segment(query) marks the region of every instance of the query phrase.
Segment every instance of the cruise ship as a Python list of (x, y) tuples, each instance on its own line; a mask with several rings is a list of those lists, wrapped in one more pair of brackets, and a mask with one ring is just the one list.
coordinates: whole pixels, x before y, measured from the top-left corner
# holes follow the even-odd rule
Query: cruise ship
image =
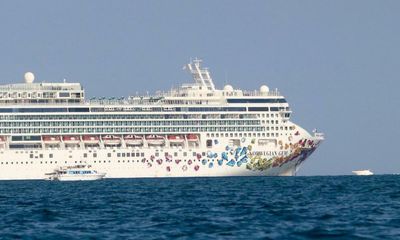
[(106, 178), (179, 177), (250, 176), (294, 176), (301, 165), (316, 149), (324, 139), (323, 134), (316, 131), (310, 133), (290, 120), (292, 112), (285, 98), (276, 90), (271, 90), (265, 85), (254, 91), (244, 91), (227, 85), (222, 89), (216, 89), (208, 69), (202, 66), (202, 60), (196, 59), (184, 66), (192, 76), (193, 82), (165, 92), (157, 92), (153, 95), (110, 98), (105, 97), (86, 99), (83, 87), (78, 83), (61, 82), (57, 83), (35, 82), (33, 73), (27, 72), (23, 83), (0, 85), (0, 180), (46, 179), (46, 173), (65, 167), (80, 165), (90, 165), (98, 171), (106, 173)]

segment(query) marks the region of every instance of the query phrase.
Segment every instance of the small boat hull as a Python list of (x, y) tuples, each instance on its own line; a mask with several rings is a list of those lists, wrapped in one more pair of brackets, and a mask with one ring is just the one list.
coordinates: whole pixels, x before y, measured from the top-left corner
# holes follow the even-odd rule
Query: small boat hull
[(105, 174), (106, 173), (97, 173), (99, 174), (84, 175), (84, 174), (66, 175), (56, 177), (54, 180), (61, 181), (89, 181), (100, 180), (104, 178)]
[(356, 174), (354, 175), (363, 176), (367, 176), (375, 174), (369, 170), (355, 170), (357, 171), (352, 171), (352, 173)]

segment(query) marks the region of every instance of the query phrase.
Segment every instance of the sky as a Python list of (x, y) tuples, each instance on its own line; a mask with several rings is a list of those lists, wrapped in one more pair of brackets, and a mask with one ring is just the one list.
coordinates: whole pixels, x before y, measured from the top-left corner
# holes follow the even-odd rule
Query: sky
[(215, 85), (221, 89), (227, 82), (239, 89), (257, 90), (261, 84), (266, 84), (273, 89), (278, 88), (287, 99), (293, 111), (291, 120), (310, 131), (315, 128), (325, 133), (326, 139), (320, 147), (302, 166), (299, 175), (327, 175), (348, 174), (357, 169), (370, 169), (378, 174), (400, 173), (400, 161), (398, 152), (400, 128), (399, 94), (400, 84), (400, 1), (341, 1), (256, 1), (210, 0), (194, 1), (93, 1), (16, 1), (0, 1), (0, 84), (22, 82), (23, 74), (29, 70), (35, 73), (36, 81), (53, 82), (81, 82), (85, 88), (87, 96), (124, 96), (169, 89), (185, 82), (191, 82), (191, 76), (181, 68), (192, 58), (198, 57), (204, 60), (204, 65), (210, 68)]

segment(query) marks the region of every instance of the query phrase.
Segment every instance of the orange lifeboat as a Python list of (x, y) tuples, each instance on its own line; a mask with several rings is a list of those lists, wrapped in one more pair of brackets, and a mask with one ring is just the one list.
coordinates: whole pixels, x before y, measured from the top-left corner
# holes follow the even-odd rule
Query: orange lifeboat
[(167, 136), (167, 137), (170, 143), (183, 143), (185, 139), (184, 140), (184, 136), (180, 135), (171, 135)]
[(186, 137), (188, 142), (197, 142), (199, 139), (197, 135), (193, 134), (188, 134)]
[(80, 137), (78, 136), (63, 136), (63, 142), (66, 144), (79, 144), (80, 141)]
[(120, 144), (121, 142), (121, 138), (119, 136), (111, 135), (105, 135), (107, 136), (103, 136), (102, 139), (105, 145), (110, 146), (115, 146)]
[(6, 141), (6, 137), (4, 136), (0, 136), (0, 146), (5, 145)]
[(82, 139), (85, 144), (94, 145), (94, 144), (98, 144), (99, 142), (99, 136), (84, 135), (83, 137), (82, 135)]
[(42, 136), (42, 141), (46, 144), (56, 144), (60, 143), (61, 139), (60, 136)]
[(165, 138), (163, 136), (157, 135), (149, 135), (145, 137), (148, 144), (151, 145), (163, 145), (165, 141)]
[(138, 146), (143, 144), (143, 138), (141, 136), (133, 135), (126, 135), (125, 137), (124, 135), (124, 140), (126, 145), (133, 146)]

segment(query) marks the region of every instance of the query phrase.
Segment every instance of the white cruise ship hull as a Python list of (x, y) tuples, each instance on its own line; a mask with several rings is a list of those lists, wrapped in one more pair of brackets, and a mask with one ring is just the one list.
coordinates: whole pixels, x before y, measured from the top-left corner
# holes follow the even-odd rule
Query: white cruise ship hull
[(260, 147), (250, 143), (255, 140), (251, 138), (242, 140), (241, 146), (231, 146), (221, 143), (212, 148), (198, 148), (188, 149), (177, 147), (170, 148), (154, 147), (143, 148), (137, 147), (109, 147), (87, 148), (81, 149), (77, 148), (30, 150), (6, 150), (0, 151), (0, 180), (44, 179), (46, 174), (62, 166), (67, 166), (77, 164), (89, 164), (98, 171), (106, 174), (105, 178), (140, 178), (173, 177), (212, 177), (235, 176), (295, 176), (300, 165), (318, 146), (321, 139), (313, 138), (309, 135), (307, 139), (313, 139), (313, 145), (305, 145), (284, 143), (273, 146), (266, 146)]

